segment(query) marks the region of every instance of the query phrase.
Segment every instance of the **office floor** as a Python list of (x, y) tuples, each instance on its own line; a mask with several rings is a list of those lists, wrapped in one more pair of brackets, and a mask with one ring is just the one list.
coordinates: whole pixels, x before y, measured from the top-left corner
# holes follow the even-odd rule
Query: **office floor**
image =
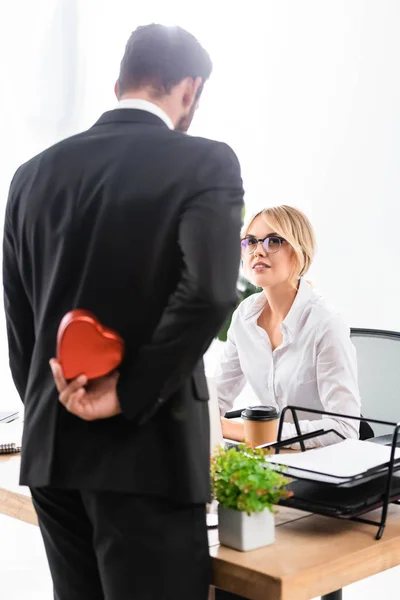
[(2, 600), (53, 600), (52, 587), (43, 545), (38, 527), (5, 516), (0, 514), (0, 596)]
[[(0, 596), (2, 600), (52, 600), (52, 587), (44, 550), (39, 530), (36, 526), (31, 525), (0, 515)], [(344, 600), (376, 600), (383, 593), (388, 597), (397, 598), (400, 585), (400, 566), (379, 575), (360, 582), (347, 588), (344, 593)]]

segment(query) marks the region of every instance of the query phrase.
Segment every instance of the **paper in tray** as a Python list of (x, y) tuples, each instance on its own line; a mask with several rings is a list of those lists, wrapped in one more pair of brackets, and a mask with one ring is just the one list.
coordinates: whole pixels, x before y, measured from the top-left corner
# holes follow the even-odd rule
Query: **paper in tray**
[[(348, 439), (336, 444), (299, 453), (273, 455), (267, 458), (271, 464), (288, 466), (287, 474), (300, 478), (331, 483), (341, 483), (358, 477), (365, 476), (374, 471), (378, 472), (389, 464), (391, 448), (365, 441)], [(395, 452), (395, 460), (400, 458), (400, 447)]]

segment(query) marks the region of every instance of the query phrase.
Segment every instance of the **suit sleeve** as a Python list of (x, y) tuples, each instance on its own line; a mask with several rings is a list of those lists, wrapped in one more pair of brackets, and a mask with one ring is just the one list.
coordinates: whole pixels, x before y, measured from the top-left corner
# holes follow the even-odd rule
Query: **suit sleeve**
[(123, 414), (129, 419), (138, 419), (142, 423), (149, 419), (192, 373), (231, 309), (237, 304), (236, 289), (240, 256), (240, 245), (239, 240), (242, 217), (243, 191), (238, 160), (230, 148), (224, 144), (217, 143), (201, 163), (192, 183), (195, 193), (186, 200), (181, 211), (179, 229), (179, 243), (184, 265), (178, 285), (173, 293), (149, 344), (143, 347), (132, 365), (124, 364), (118, 386), (118, 393)]
[(9, 351), (9, 362), (13, 379), (21, 400), (24, 401), (35, 340), (33, 315), (31, 305), (24, 288), (19, 269), (15, 245), (15, 236), (10, 217), (10, 208), (13, 192), (13, 185), (12, 183), (4, 222), (3, 245), (3, 283), (4, 303)]

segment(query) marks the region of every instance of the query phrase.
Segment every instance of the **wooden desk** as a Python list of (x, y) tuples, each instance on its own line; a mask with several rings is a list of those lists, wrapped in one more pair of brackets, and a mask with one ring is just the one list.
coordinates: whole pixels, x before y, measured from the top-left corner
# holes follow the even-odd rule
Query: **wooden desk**
[[(276, 541), (274, 545), (255, 551), (242, 553), (218, 545), (218, 530), (210, 530), (210, 549), (213, 565), (213, 585), (253, 600), (308, 600), (334, 591), (400, 564), (400, 506), (391, 505), (388, 520), (382, 540), (375, 541), (376, 527), (322, 517), (288, 509), (281, 508), (277, 517)], [(0, 513), (33, 524), (37, 524), (36, 516), (27, 489), (18, 487), (19, 455), (0, 456)]]
[(38, 524), (36, 513), (33, 507), (29, 489), (18, 485), (19, 478), (20, 456), (19, 454), (0, 455), (0, 513), (5, 515), (34, 525)]

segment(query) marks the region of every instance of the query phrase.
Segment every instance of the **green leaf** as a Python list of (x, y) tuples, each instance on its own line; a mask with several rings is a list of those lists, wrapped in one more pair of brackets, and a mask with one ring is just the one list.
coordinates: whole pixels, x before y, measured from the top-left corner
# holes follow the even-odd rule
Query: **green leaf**
[(275, 513), (273, 506), (279, 502), (280, 498), (288, 496), (287, 486), (291, 481), (281, 472), (272, 470), (265, 458), (266, 452), (261, 449), (254, 449), (245, 444), (241, 444), (236, 448), (225, 449), (220, 446), (214, 453), (211, 460), (211, 479), (213, 495), (222, 506), (236, 510), (244, 511), (248, 513), (259, 512), (266, 508)]

